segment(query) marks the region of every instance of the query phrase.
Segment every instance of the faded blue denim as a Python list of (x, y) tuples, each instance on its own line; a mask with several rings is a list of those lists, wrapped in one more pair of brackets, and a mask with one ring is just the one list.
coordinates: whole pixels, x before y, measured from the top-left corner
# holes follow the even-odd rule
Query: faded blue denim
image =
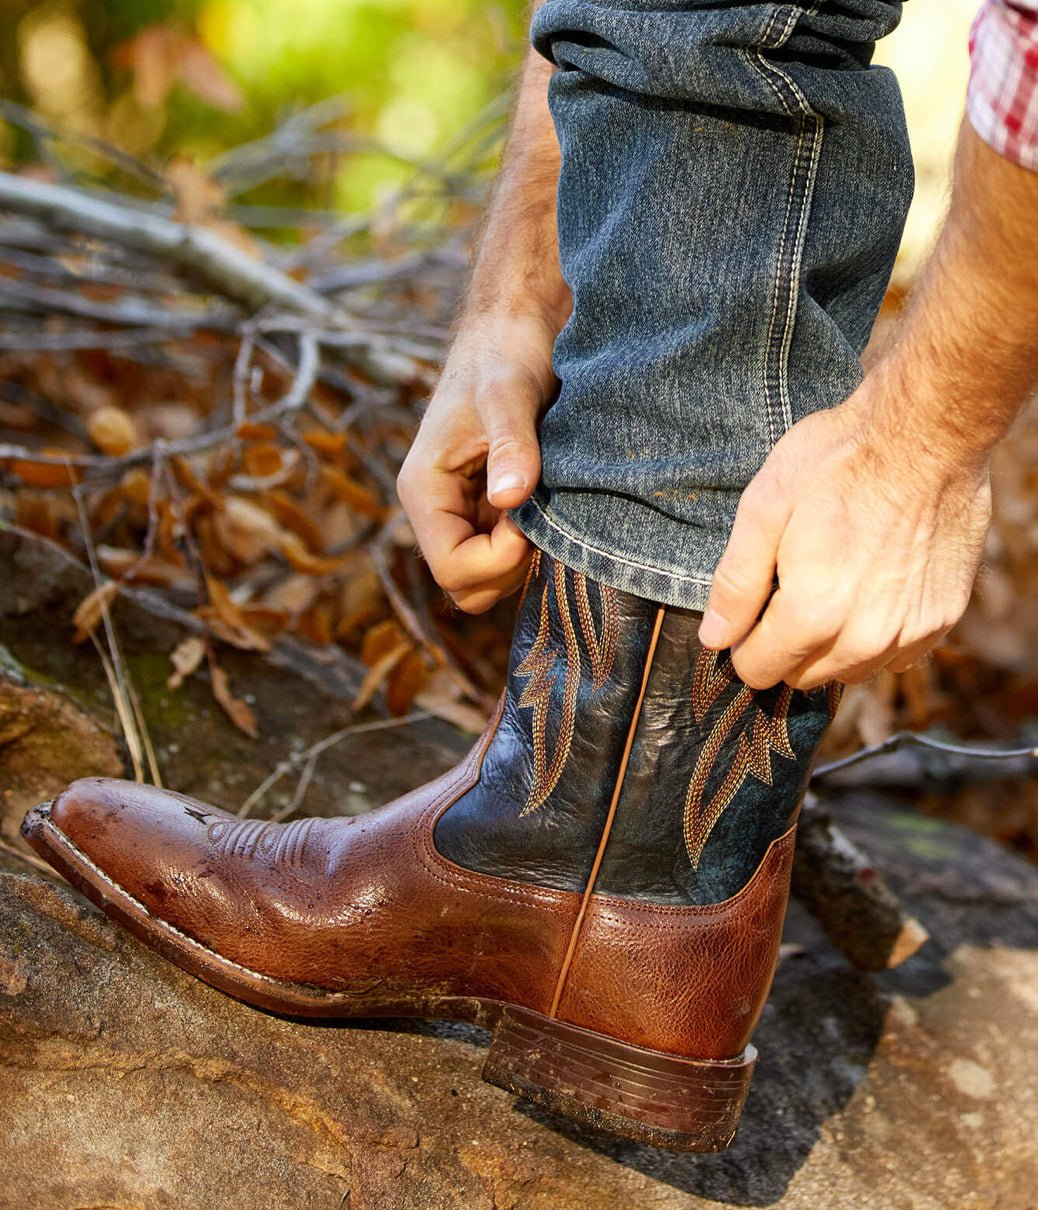
[(558, 199), (559, 255), (575, 301), (573, 315), (556, 342), (554, 357), (561, 391), (541, 423), (543, 478), (533, 498), (512, 515), (533, 542), (573, 568), (625, 591), (674, 605), (702, 609), (741, 494), (777, 440), (798, 418), (843, 401), (861, 381), (860, 358), (887, 285), (913, 187), (912, 164), (899, 89), (889, 70), (869, 66), (875, 41), (897, 26), (902, 5), (881, 0), (786, 4), (709, 0), (548, 0), (534, 17), (530, 38), (538, 51), (558, 64), (548, 95), (563, 154)]

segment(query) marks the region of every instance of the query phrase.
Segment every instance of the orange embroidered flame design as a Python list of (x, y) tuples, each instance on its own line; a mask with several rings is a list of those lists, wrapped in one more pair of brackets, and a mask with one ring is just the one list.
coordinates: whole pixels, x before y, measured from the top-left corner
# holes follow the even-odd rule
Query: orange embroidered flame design
[[(794, 690), (784, 685), (775, 702), (774, 713), (770, 714), (755, 703), (754, 691), (741, 684), (736, 694), (716, 722), (699, 754), (686, 797), (684, 824), (685, 843), (693, 868), (697, 869), (705, 845), (715, 825), (750, 775), (769, 786), (774, 784), (772, 753), (795, 760), (788, 732), (788, 712)], [(735, 673), (728, 655), (719, 661), (717, 653), (702, 649), (698, 654), (693, 676), (692, 709), (696, 722), (702, 722), (709, 709), (735, 680)], [(752, 719), (739, 736), (734, 757), (723, 782), (708, 801), (704, 803), (707, 782), (726, 743), (751, 706), (754, 711)]]
[[(520, 815), (525, 816), (541, 806), (557, 786), (569, 757), (573, 740), (582, 669), (582, 652), (580, 639), (571, 608), (565, 566), (555, 560), (550, 576), (545, 577), (540, 604), (538, 631), (531, 648), (515, 669), (516, 675), (525, 678), (527, 682), (518, 698), (518, 706), (533, 710), (532, 731), (534, 754), (534, 779), (528, 799)], [(600, 633), (596, 631), (585, 576), (573, 572), (574, 590), (580, 627), (588, 652), (593, 691), (601, 689), (611, 672), (619, 635), (619, 617), (615, 590), (599, 585), (602, 617)], [(548, 756), (547, 730), (554, 686), (559, 675), (560, 654), (563, 680), (561, 713), (552, 756)], [(550, 646), (551, 625), (550, 594), (553, 590), (563, 634), (564, 653)], [(540, 572), (541, 556), (536, 552), (524, 593)]]

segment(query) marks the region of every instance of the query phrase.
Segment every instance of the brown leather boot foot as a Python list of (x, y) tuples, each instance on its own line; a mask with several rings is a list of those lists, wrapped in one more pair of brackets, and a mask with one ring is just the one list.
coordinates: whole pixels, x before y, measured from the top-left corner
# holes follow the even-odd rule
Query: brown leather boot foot
[(474, 1021), (495, 1032), (483, 1077), (575, 1120), (650, 1144), (681, 1150), (720, 1150), (733, 1139), (756, 1055), (750, 1040), (772, 979), (788, 892), (797, 811), (813, 754), (835, 706), (835, 692), (751, 691), (739, 682), (728, 659), (697, 647), (698, 616), (600, 586), (543, 555), (536, 557), (519, 611), (507, 686), (494, 719), (465, 760), (440, 779), (362, 817), (273, 823), (245, 820), (178, 794), (116, 780), (86, 779), (27, 815), (22, 831), (34, 848), (110, 916), (181, 967), (247, 1003), (285, 1013), (328, 1016), (428, 1016)]

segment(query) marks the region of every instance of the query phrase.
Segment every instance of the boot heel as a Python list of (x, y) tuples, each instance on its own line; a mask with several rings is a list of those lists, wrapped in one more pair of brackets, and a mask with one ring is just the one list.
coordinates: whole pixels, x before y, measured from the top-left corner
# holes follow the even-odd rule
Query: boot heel
[(756, 1049), (751, 1045), (734, 1060), (696, 1060), (645, 1049), (522, 1009), (508, 1008), (500, 1017), (482, 1074), (483, 1080), (537, 1103), (557, 1114), (629, 1139), (677, 1151), (720, 1151), (728, 1146), (734, 1138), (756, 1060)]

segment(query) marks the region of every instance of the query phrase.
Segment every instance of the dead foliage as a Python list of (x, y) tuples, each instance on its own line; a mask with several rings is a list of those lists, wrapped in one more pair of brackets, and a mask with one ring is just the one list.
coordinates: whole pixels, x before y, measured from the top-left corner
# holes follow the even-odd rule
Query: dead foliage
[[(63, 136), (6, 103), (3, 112), (39, 139), (43, 169), (0, 177), (0, 502), (3, 517), (95, 560), (99, 585), (81, 605), (70, 641), (83, 641), (99, 629), (118, 583), (153, 586), (196, 613), (205, 629), (171, 653), (170, 689), (192, 676), (207, 676), (217, 701), (240, 729), (255, 736), (256, 720), (219, 665), (221, 646), (262, 653), (283, 633), (346, 649), (368, 668), (355, 705), (360, 711), (377, 697), (396, 718), (420, 708), (472, 729), (479, 725), (504, 674), (511, 609), (477, 619), (452, 614), (418, 556), (394, 495), (394, 479), (435, 376), (465, 271), (467, 242), (482, 194), (481, 167), (498, 134), (493, 121), (474, 131), (369, 216), (241, 209), (239, 197), (280, 172), (356, 150), (338, 139), (334, 106), (295, 115), (265, 142), (227, 153), (207, 168), (177, 161), (161, 172), (91, 142), (92, 184), (56, 150)], [(830, 741), (832, 756), (878, 741), (900, 727), (1007, 741), (1034, 738), (1038, 706), (1038, 427), (1027, 417), (997, 456), (996, 518), (978, 591), (964, 623), (928, 664), (848, 691)], [(999, 797), (990, 785), (963, 789), (947, 809), (1033, 854), (1038, 853), (1038, 790), (1029, 783)], [(134, 62), (170, 51), (145, 39), (133, 48)], [(124, 189), (96, 187), (99, 162)]]

